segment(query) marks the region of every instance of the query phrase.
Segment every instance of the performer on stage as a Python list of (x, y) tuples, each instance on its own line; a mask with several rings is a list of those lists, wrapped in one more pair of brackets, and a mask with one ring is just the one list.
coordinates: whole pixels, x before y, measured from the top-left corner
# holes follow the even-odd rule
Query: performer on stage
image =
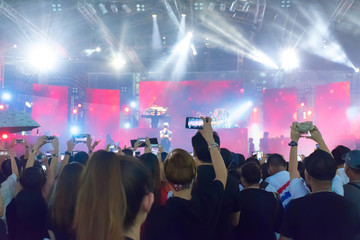
[(260, 151), (264, 151), (262, 152), (266, 154), (270, 152), (269, 147), (269, 140), (268, 138), (269, 134), (268, 132), (264, 132), (264, 137), (260, 139)]
[(249, 138), (248, 149), (248, 157), (251, 157), (254, 151), (255, 151), (255, 147), (253, 142), (253, 138)]
[(171, 141), (172, 141), (171, 137), (172, 135), (172, 131), (169, 130), (169, 125), (168, 123), (164, 123), (163, 126), (163, 130), (160, 131), (160, 135), (161, 143), (163, 147), (165, 152), (169, 153), (171, 149)]

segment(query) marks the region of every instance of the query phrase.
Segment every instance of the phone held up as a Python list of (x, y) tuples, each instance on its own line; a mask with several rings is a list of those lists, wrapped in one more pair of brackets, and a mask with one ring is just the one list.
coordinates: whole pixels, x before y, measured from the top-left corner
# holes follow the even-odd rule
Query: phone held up
[(89, 135), (87, 134), (76, 134), (78, 135), (73, 135), (72, 138), (73, 142), (76, 143), (86, 143)]
[(203, 120), (201, 118), (197, 117), (187, 117), (186, 119), (185, 128), (190, 129), (203, 129)]

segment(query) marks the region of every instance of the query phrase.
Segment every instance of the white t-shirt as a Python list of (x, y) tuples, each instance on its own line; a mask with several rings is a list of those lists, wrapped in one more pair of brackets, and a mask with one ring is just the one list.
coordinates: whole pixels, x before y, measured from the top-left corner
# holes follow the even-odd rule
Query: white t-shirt
[(6, 208), (13, 198), (15, 194), (17, 183), (17, 177), (15, 174), (11, 174), (2, 184), (1, 182), (1, 189), (0, 189), (4, 204), (4, 215), (2, 218), (4, 221), (5, 219)]
[(287, 171), (281, 171), (265, 179), (266, 183), (267, 181), (271, 187), (277, 191), (274, 192), (277, 192), (280, 196), (282, 203), (284, 207), (293, 199), (289, 190), (290, 178), (289, 172)]
[(344, 185), (346, 184), (349, 183), (349, 179), (345, 172), (345, 169), (343, 168), (339, 168), (337, 171), (337, 175), (341, 178), (343, 186)]
[[(289, 187), (290, 193), (293, 199), (296, 199), (304, 196), (310, 193), (310, 189), (307, 187), (305, 182), (304, 179), (300, 178), (296, 178), (291, 181)], [(344, 196), (344, 191), (341, 179), (338, 175), (336, 175), (333, 180), (332, 183), (332, 191), (338, 194), (339, 195)]]

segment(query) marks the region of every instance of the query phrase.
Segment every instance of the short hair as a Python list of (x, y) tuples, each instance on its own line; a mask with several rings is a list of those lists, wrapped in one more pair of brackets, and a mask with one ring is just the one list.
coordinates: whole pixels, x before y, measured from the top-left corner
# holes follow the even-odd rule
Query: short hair
[(267, 162), (269, 166), (278, 167), (286, 167), (286, 162), (284, 158), (279, 154), (272, 154), (268, 157)]
[(164, 169), (165, 175), (167, 179), (170, 183), (177, 184), (187, 184), (191, 183), (194, 179), (196, 175), (196, 169), (195, 162), (191, 155), (184, 150), (180, 149), (175, 149), (169, 153), (164, 163)]
[(258, 165), (260, 168), (261, 165), (258, 159), (257, 159), (253, 157), (249, 157), (251, 158), (247, 158), (244, 163), (245, 164), (250, 163), (254, 163)]
[(24, 190), (36, 190), (41, 191), (41, 190), (45, 183), (46, 179), (45, 175), (43, 172), (41, 167), (37, 167), (33, 166), (35, 167), (30, 167), (25, 169), (20, 176), (19, 181)]
[(332, 152), (331, 152), (335, 160), (337, 165), (343, 165), (345, 162), (343, 158), (343, 156), (347, 153), (351, 151), (352, 150), (347, 147), (342, 145), (338, 145), (337, 147), (332, 150)]
[(169, 127), (169, 123), (165, 122), (164, 124), (163, 122), (163, 127), (167, 127), (168, 128)]
[[(6, 159), (1, 165), (1, 170), (4, 175), (6, 178), (10, 176), (12, 174), (11, 161), (10, 159)], [(22, 164), (20, 160), (19, 159), (15, 157), (15, 161), (18, 168), (18, 172), (20, 173), (22, 168)]]
[(307, 171), (310, 176), (318, 180), (324, 181), (328, 181), (332, 180), (335, 176), (336, 175), (337, 167), (336, 163), (333, 157), (328, 153), (322, 150), (318, 149), (308, 156), (304, 161), (305, 170)]
[(232, 162), (232, 154), (229, 150), (225, 148), (221, 148), (220, 151), (222, 157), (224, 161), (226, 168), (229, 168)]
[(245, 179), (247, 183), (252, 184), (258, 184), (261, 178), (261, 170), (258, 164), (256, 164), (252, 162), (247, 162), (249, 163), (245, 163), (241, 168), (241, 176)]
[(245, 156), (242, 154), (237, 154), (239, 162), (239, 166), (240, 166), (245, 163)]
[(122, 152), (127, 156), (133, 156), (133, 151), (130, 149), (123, 149)]
[[(197, 158), (201, 161), (207, 163), (211, 163), (211, 157), (210, 152), (208, 148), (208, 145), (206, 141), (200, 132), (197, 132), (192, 138), (192, 145)], [(217, 133), (215, 132), (214, 131), (213, 135), (215, 142), (216, 143), (220, 145), (220, 139)]]
[(73, 155), (73, 161), (76, 162), (77, 162), (85, 166), (86, 166), (86, 164), (89, 158), (89, 156), (86, 152), (82, 151), (77, 153), (76, 153), (74, 157)]

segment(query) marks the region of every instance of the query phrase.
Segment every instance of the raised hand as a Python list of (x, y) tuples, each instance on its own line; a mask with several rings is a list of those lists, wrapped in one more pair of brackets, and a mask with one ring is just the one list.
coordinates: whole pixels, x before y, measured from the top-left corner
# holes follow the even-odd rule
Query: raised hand
[(201, 117), (204, 123), (203, 129), (199, 129), (199, 131), (202, 135), (208, 144), (211, 144), (215, 142), (213, 135), (213, 130), (211, 125), (211, 121), (212, 121), (210, 117), (205, 117), (207, 118)]
[(301, 134), (297, 129), (296, 124), (297, 126), (297, 122), (293, 122), (291, 128), (290, 126), (291, 130), (290, 135), (291, 141), (293, 141), (298, 142), (301, 136)]
[(67, 152), (72, 153), (72, 152), (74, 149), (77, 143), (75, 142), (71, 139), (67, 141)]
[(322, 135), (316, 126), (313, 127), (315, 128), (311, 131), (310, 132), (311, 136), (306, 137), (307, 139), (311, 139), (313, 140), (317, 143), (319, 143), (323, 141)]
[(51, 142), (54, 150), (54, 153), (58, 154), (59, 152), (59, 141), (57, 137), (55, 136), (53, 141)]

